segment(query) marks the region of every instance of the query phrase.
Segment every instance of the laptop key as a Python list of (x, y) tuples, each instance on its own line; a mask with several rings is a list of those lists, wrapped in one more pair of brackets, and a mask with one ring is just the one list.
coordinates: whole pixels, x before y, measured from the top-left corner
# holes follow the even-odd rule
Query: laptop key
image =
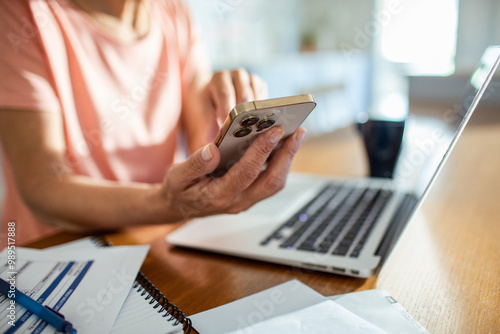
[(342, 239), (332, 253), (334, 255), (346, 255), (351, 246), (358, 234), (367, 216), (367, 214), (373, 206), (379, 193), (378, 191), (372, 190), (368, 190), (365, 195), (361, 202), (362, 202), (357, 213), (353, 218), (355, 222), (351, 222), (350, 227), (348, 231), (342, 238)]
[(314, 212), (310, 213), (312, 209), (317, 210), (315, 206), (323, 206), (326, 201), (339, 189), (339, 186), (332, 184), (327, 186), (313, 199), (302, 208), (299, 213), (295, 215), (288, 220), (274, 231), (265, 239), (260, 243), (263, 247), (273, 240), (283, 240), (283, 234), (282, 232), (286, 229), (292, 229), (297, 228), (301, 226), (309, 219), (314, 219)]
[(338, 246), (336, 247), (332, 254), (335, 255), (346, 255), (347, 251), (349, 250), (350, 244), (348, 243), (343, 243), (343, 242)]
[[(324, 194), (327, 194), (319, 198), (321, 205), (318, 205), (318, 202), (314, 201), (307, 207), (303, 210), (300, 211), (306, 213), (299, 215), (303, 217), (303, 222), (301, 226), (294, 231), (292, 235), (283, 242), (280, 246), (282, 248), (294, 248), (299, 241), (302, 240), (307, 233), (311, 233), (323, 218), (325, 208), (329, 207), (333, 205), (337, 206), (335, 199), (337, 197), (339, 188), (338, 186), (328, 187)], [(311, 211), (311, 207), (315, 209), (315, 211)], [(304, 248), (308, 248), (305, 245)]]
[(350, 257), (355, 258), (359, 256), (363, 247), (372, 231), (374, 226), (387, 202), (388, 202), (392, 195), (392, 192), (388, 190), (381, 190), (379, 195), (374, 204), (372, 209), (364, 220), (362, 227), (358, 233), (362, 233), (362, 237), (361, 237), (351, 253), (350, 252)]
[[(328, 185), (319, 195), (300, 210), (298, 214), (287, 221), (262, 242), (261, 245), (266, 245), (272, 240), (281, 240), (280, 248), (296, 249), (304, 251), (323, 253), (332, 252), (331, 254), (345, 256), (349, 251), (354, 241), (358, 238), (357, 244), (349, 256), (357, 257), (369, 235), (366, 221), (378, 217), (378, 214), (374, 215), (370, 210), (375, 209), (382, 205), (377, 199), (381, 193), (380, 190), (365, 188), (349, 187), (334, 185)], [(332, 251), (332, 247), (341, 235), (342, 238)], [(363, 237), (357, 238), (359, 233), (364, 233)]]
[(313, 251), (317, 251), (317, 240), (329, 229), (336, 224), (336, 217), (352, 196), (355, 191), (351, 188), (344, 188), (336, 194), (336, 196), (329, 201), (322, 209), (312, 227), (308, 230), (308, 234), (304, 234), (304, 236), (301, 240), (302, 243), (298, 246), (298, 249)]
[(332, 222), (333, 227), (323, 239), (319, 243), (317, 250), (320, 253), (324, 253), (328, 252), (331, 247), (335, 242), (349, 221), (352, 214), (356, 209), (358, 205), (361, 198), (365, 191), (365, 189), (361, 188), (356, 188), (350, 195), (347, 199), (345, 203), (335, 216), (333, 217)]

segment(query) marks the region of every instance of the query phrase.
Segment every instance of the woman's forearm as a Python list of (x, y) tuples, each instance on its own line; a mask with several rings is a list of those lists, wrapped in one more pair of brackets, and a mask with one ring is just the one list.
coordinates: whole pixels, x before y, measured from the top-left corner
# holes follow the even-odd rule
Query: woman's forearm
[(48, 225), (55, 226), (67, 230), (82, 232), (116, 229), (144, 224), (167, 223), (179, 220), (174, 217), (170, 217), (166, 203), (161, 200), (160, 184), (130, 183), (125, 184), (111, 181), (96, 180), (83, 176), (71, 175), (62, 180), (54, 181), (50, 180), (39, 182), (28, 191), (24, 191), (23, 198), (29, 207), (39, 220)]
[(64, 165), (66, 148), (61, 117), (56, 113), (45, 112), (0, 110), (0, 136), (7, 161), (10, 166), (19, 195), (34, 214), (44, 223), (76, 231), (111, 229), (147, 223), (169, 222), (175, 220), (168, 218), (167, 202), (157, 203), (161, 196), (158, 190), (161, 186), (142, 183), (122, 183), (75, 175), (68, 167), (68, 173), (60, 175), (53, 168), (54, 163)]

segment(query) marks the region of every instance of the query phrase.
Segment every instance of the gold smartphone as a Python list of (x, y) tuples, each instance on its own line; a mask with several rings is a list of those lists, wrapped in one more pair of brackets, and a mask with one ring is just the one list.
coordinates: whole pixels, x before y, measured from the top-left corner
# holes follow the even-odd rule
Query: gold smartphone
[(218, 135), (215, 140), (215, 144), (219, 147), (221, 158), (219, 165), (211, 175), (216, 176), (223, 176), (231, 166), (238, 161), (256, 137), (260, 134), (276, 126), (282, 127), (285, 133), (282, 140), (294, 133), (315, 107), (316, 103), (313, 95), (309, 94), (300, 95), (256, 101), (251, 101), (242, 103), (233, 108), (226, 119)]

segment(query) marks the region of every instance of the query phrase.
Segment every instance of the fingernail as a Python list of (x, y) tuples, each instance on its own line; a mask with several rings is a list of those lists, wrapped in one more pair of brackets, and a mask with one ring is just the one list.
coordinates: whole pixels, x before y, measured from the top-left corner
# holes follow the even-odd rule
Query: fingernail
[(201, 153), (201, 155), (202, 159), (206, 162), (210, 161), (213, 157), (213, 155), (210, 150), (210, 144), (207, 144), (203, 149)]
[(297, 144), (300, 144), (304, 139), (307, 133), (307, 130), (303, 128), (300, 128), (295, 134), (295, 140)]
[(275, 128), (277, 129), (274, 129), (269, 138), (270, 142), (273, 144), (277, 144), (284, 134), (284, 130), (280, 128)]

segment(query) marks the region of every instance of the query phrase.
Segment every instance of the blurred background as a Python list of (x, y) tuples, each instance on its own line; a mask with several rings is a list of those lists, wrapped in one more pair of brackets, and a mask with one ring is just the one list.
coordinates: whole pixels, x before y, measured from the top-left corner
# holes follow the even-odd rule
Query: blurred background
[[(310, 136), (330, 132), (367, 117), (386, 119), (400, 119), (405, 117), (409, 109), (429, 105), (448, 105), (456, 101), (486, 46), (492, 44), (500, 44), (500, 0), (237, 0), (186, 0), (202, 33), (214, 70), (244, 67), (264, 78), (268, 82), (270, 98), (305, 93), (315, 94), (318, 105), (306, 124)], [(500, 111), (499, 78), (490, 85), (487, 103), (493, 106), (492, 110)], [(0, 181), (0, 196), (4, 189)]]
[[(316, 134), (333, 131), (368, 115), (373, 118), (394, 119), (404, 118), (411, 103), (421, 102), (446, 103), (455, 101), (459, 96), (479, 58), (487, 45), (500, 43), (500, 0), (494, 0), (320, 0), (185, 0), (189, 5), (206, 41), (206, 46), (215, 69), (243, 67), (262, 76), (268, 82), (270, 97), (307, 93), (315, 94), (318, 105), (306, 123), (309, 133)], [(500, 93), (491, 99), (500, 105)]]

